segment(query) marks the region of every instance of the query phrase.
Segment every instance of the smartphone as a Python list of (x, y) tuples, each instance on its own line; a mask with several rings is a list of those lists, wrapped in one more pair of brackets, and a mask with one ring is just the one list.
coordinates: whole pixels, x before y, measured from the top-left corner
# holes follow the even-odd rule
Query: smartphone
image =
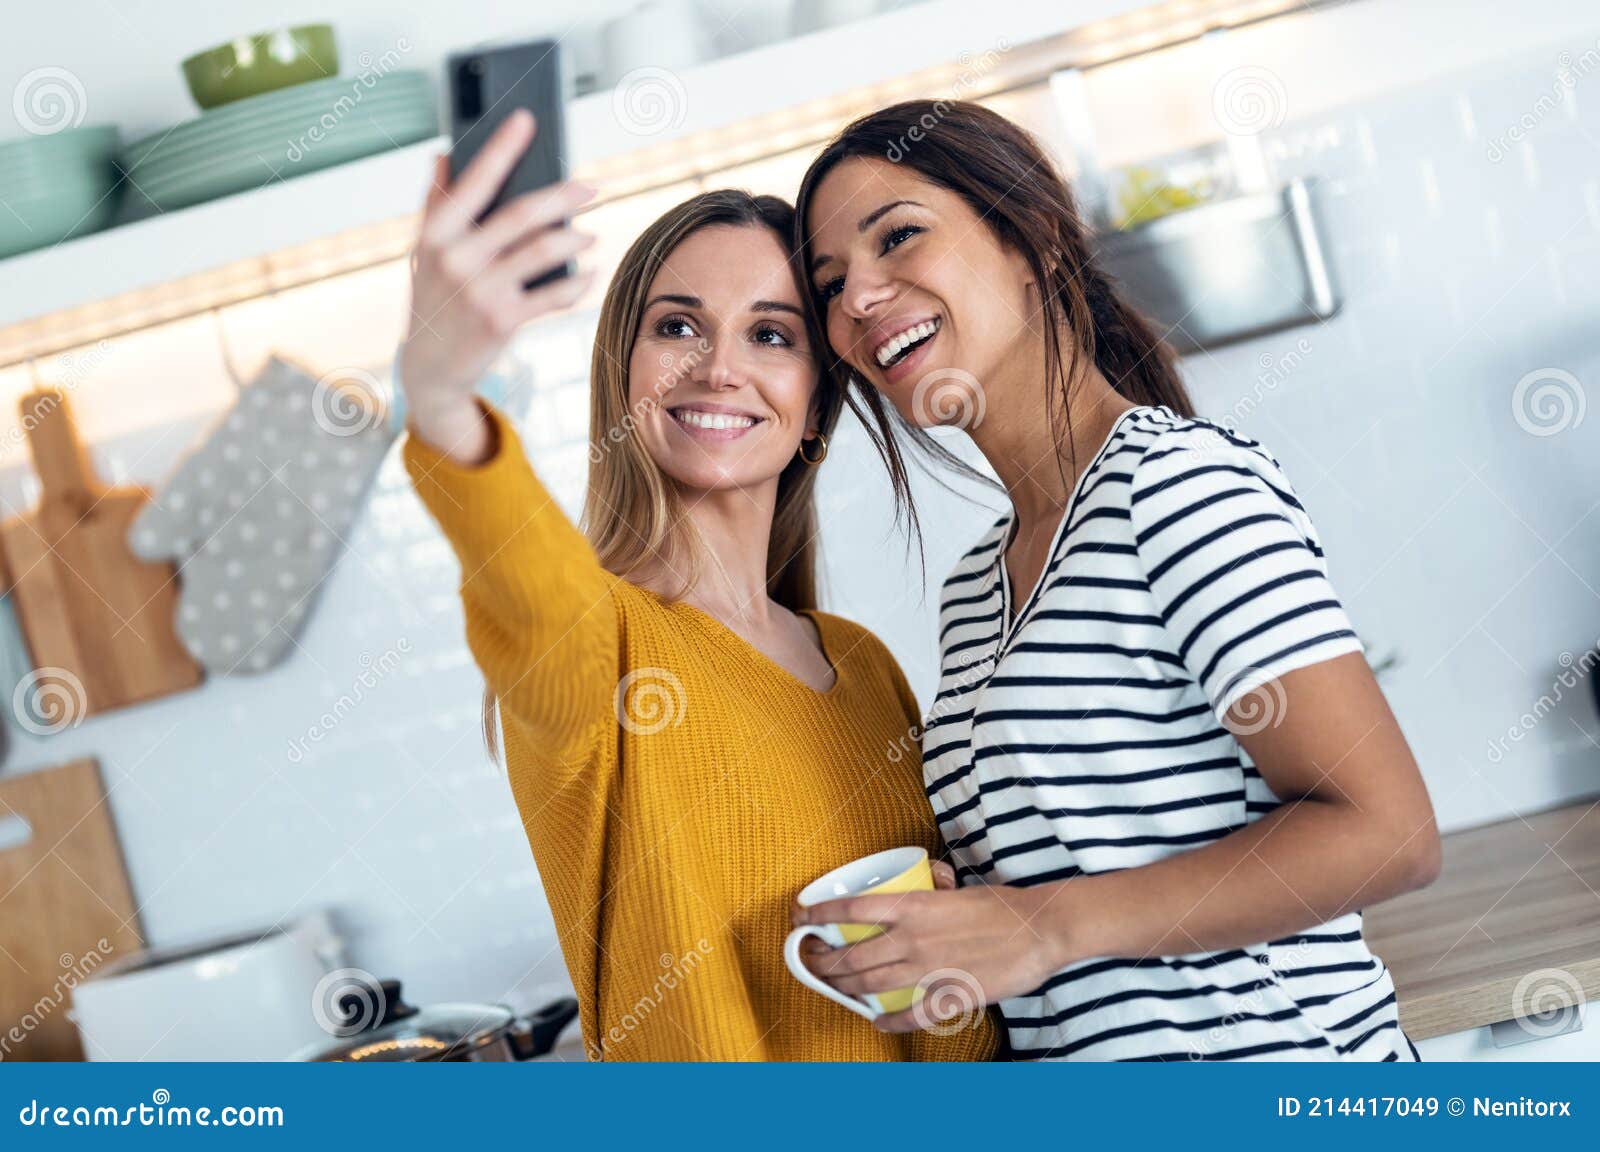
[[(451, 99), (452, 146), (450, 152), (451, 180), (457, 178), (506, 117), (519, 107), (530, 109), (537, 121), (534, 139), (479, 220), (514, 197), (566, 179), (563, 85), (559, 45), (550, 39), (454, 54), (446, 61), (447, 83)], [(573, 262), (524, 283), (524, 289), (532, 289), (575, 273)]]

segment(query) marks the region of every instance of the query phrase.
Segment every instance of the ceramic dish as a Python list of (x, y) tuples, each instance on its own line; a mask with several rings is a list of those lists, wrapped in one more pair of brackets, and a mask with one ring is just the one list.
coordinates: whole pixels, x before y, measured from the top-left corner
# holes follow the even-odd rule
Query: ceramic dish
[(211, 109), (257, 95), (338, 75), (338, 54), (333, 28), (325, 23), (286, 28), (238, 38), (185, 59), (181, 66), (192, 96), (202, 109)]

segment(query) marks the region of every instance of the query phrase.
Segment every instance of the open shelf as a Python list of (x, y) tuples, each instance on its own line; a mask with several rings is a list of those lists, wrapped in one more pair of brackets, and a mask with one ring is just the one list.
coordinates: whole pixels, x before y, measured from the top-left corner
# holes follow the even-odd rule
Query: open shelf
[[(646, 125), (617, 113), (620, 96), (612, 87), (578, 98), (567, 106), (571, 168), (610, 200), (825, 139), (846, 117), (915, 94), (975, 98), (1065, 66), (1086, 66), (1320, 2), (1316, 0), (1180, 0), (1151, 6), (1134, 0), (1083, 0), (1066, 11), (1055, 0), (990, 0), (976, 21), (969, 0), (930, 0), (865, 20), (774, 44), (685, 70), (665, 80), (666, 115)], [(434, 156), (449, 145), (440, 137), (350, 163), (111, 229), (0, 262), (0, 367), (398, 257), (409, 247)]]

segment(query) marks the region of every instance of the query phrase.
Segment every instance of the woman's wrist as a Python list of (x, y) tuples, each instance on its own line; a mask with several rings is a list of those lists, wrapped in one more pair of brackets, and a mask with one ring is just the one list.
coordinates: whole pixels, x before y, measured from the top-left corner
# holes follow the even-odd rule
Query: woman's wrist
[(1042, 946), (1054, 970), (1111, 953), (1105, 943), (1108, 936), (1102, 917), (1104, 904), (1096, 899), (1098, 877), (1079, 876), (1074, 878), (1026, 889), (1034, 903), (1033, 923), (1042, 938)]
[(469, 394), (444, 398), (408, 396), (408, 426), (420, 439), (458, 464), (469, 467), (480, 465), (488, 460), (495, 449), (493, 427), (476, 398)]

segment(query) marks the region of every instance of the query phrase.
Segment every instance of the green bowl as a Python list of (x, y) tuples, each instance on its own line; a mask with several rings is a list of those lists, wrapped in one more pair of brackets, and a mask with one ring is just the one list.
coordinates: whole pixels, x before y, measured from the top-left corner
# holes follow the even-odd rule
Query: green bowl
[(285, 28), (242, 37), (184, 59), (182, 68), (191, 93), (201, 109), (211, 109), (241, 99), (338, 74), (338, 54), (332, 26), (321, 24)]

